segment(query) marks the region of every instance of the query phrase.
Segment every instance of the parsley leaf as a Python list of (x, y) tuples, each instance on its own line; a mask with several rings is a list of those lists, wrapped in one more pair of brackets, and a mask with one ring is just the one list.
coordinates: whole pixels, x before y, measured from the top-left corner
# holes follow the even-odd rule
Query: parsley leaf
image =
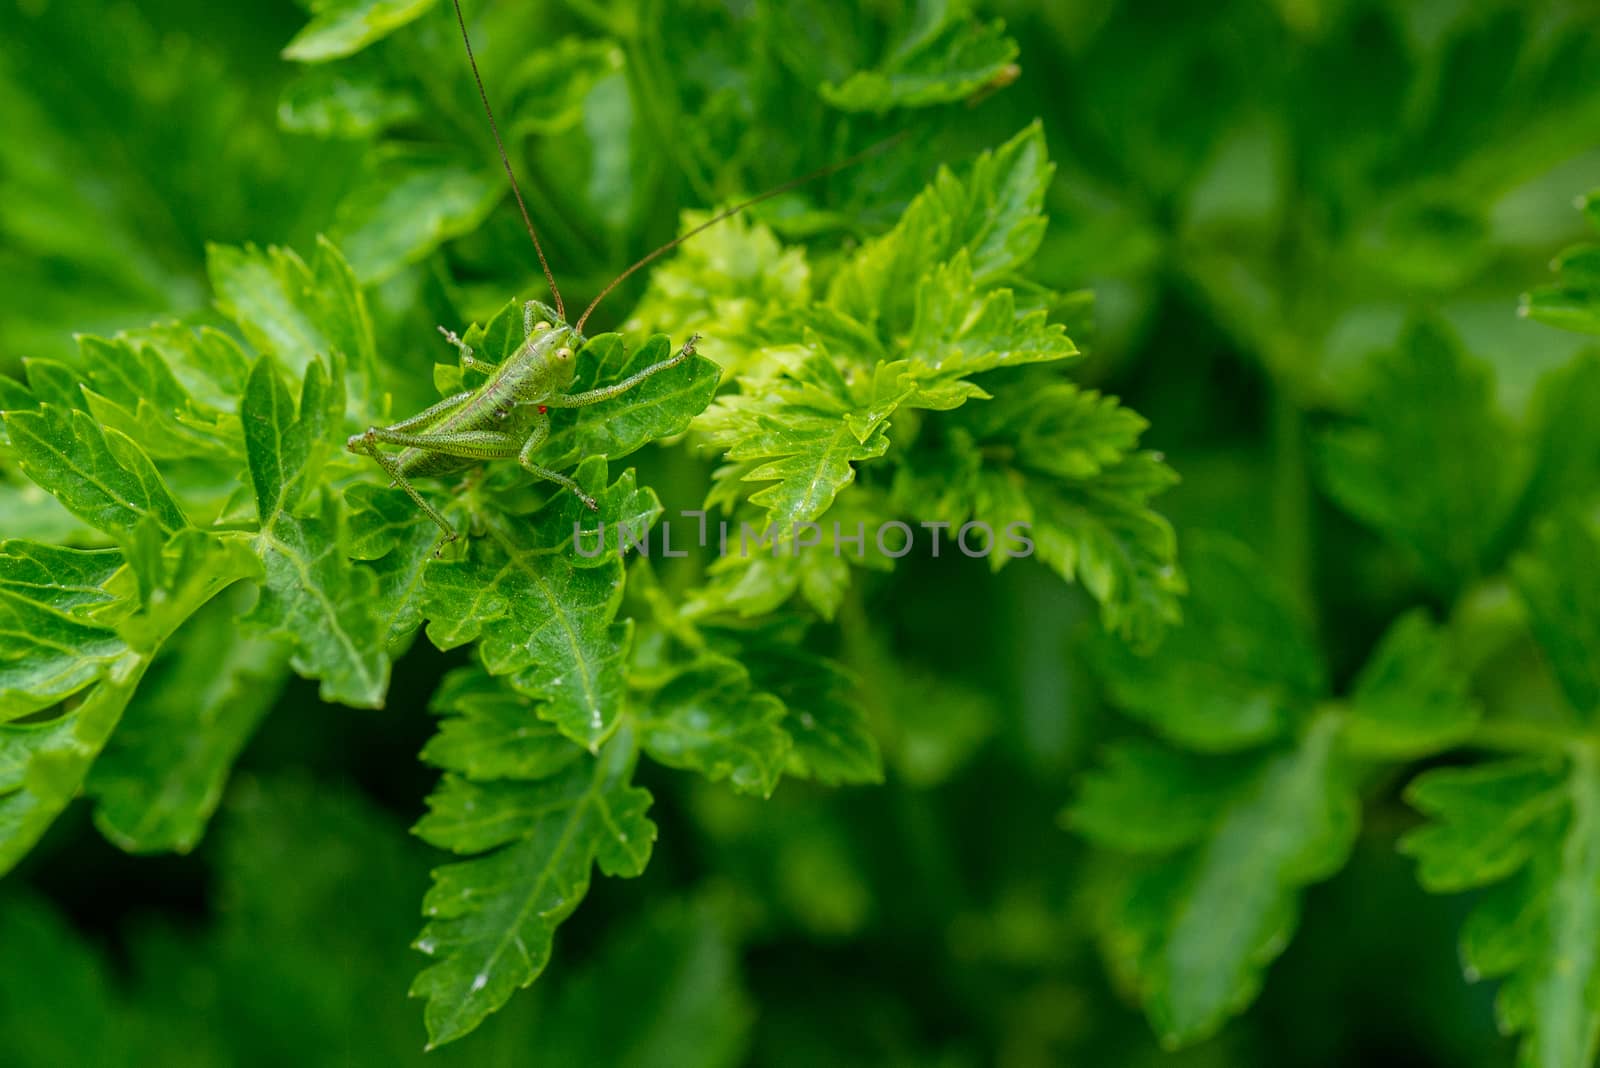
[(789, 710), (775, 696), (753, 690), (748, 670), (730, 658), (707, 659), (676, 676), (650, 698), (640, 725), (642, 746), (653, 759), (669, 766), (699, 770), (713, 781), (726, 778), (741, 792), (769, 796), (781, 777), (791, 740), (781, 725)]
[[(225, 587), (256, 572), (257, 561), (237, 544), (190, 531), (165, 539), (152, 520), (141, 528), (142, 558), (115, 550), (81, 551), (7, 542), (0, 556), (0, 619), (7, 623), (0, 649), (7, 664), (0, 699), (0, 758), (0, 872), (12, 868), (77, 793), (160, 648), (184, 622)], [(47, 717), (17, 718), (48, 707), (68, 694), (82, 696), (71, 704), (55, 705)]]
[(1173, 632), (1154, 656), (1146, 656), (1106, 641), (1100, 671), (1118, 707), (1177, 743), (1199, 750), (1224, 751), (1243, 748), (1281, 737), (1305, 716), (1326, 689), (1325, 670), (1306, 626), (1284, 592), (1263, 574), (1259, 559), (1235, 541), (1199, 536), (1191, 538), (1185, 555), (1195, 594), (1186, 605), (1185, 624)]
[(311, 5), (313, 18), (283, 49), (284, 58), (307, 63), (323, 62), (349, 55), (362, 49), (415, 19), (433, 6), (435, 0), (315, 0)]
[(1355, 681), (1350, 695), (1346, 739), (1354, 753), (1391, 759), (1432, 754), (1465, 741), (1479, 721), (1479, 711), (1460, 666), (1467, 660), (1453, 645), (1451, 633), (1435, 624), (1423, 610), (1413, 610), (1400, 617), (1385, 633)]
[[(1044, 233), (1043, 196), (1053, 171), (1037, 125), (978, 159), (964, 179), (944, 169), (910, 204), (892, 231), (869, 242), (838, 267), (821, 304), (768, 311), (758, 332), (765, 344), (742, 359), (733, 392), (722, 393), (695, 426), (725, 457), (708, 500), (745, 516), (751, 507), (785, 544), (822, 518), (854, 519), (845, 491), (857, 492), (859, 471), (885, 467), (897, 491), (888, 510), (867, 513), (877, 525), (902, 515), (987, 527), (992, 542), (1000, 532), (1029, 530), (1029, 546), (1065, 578), (1080, 580), (1102, 605), (1106, 625), (1147, 645), (1177, 618), (1183, 579), (1172, 564), (1175, 546), (1170, 528), (1147, 504), (1174, 480), (1156, 455), (1134, 451), (1144, 422), (1111, 399), (1073, 387), (1042, 368), (1031, 378), (1021, 369), (1067, 361), (1078, 351), (1033, 292), (1008, 285), (1035, 254)], [(826, 616), (848, 571), (841, 563), (724, 562), (717, 594), (723, 606), (767, 607), (798, 589)], [(915, 428), (910, 439), (892, 433), (897, 420)], [(996, 567), (1007, 557), (991, 552)]]
[(1462, 936), (1462, 959), (1469, 978), (1507, 977), (1495, 1002), (1503, 1030), (1524, 1035), (1520, 1063), (1536, 1065), (1585, 1064), (1593, 1060), (1600, 1026), (1600, 1001), (1597, 997), (1596, 947), (1600, 944), (1600, 906), (1592, 889), (1600, 875), (1600, 757), (1585, 745), (1563, 760), (1511, 760), (1469, 768), (1434, 769), (1418, 777), (1407, 790), (1408, 799), (1434, 822), (1402, 839), (1401, 849), (1416, 856), (1421, 884), (1434, 892), (1455, 892), (1484, 886), (1492, 887), (1470, 916)]
[[(1564, 251), (1555, 261), (1554, 268), (1559, 277), (1555, 284), (1537, 289), (1523, 296), (1521, 313), (1546, 324), (1588, 334), (1600, 333), (1600, 245), (1582, 244)], [(1600, 191), (1579, 199), (1590, 225), (1600, 229)]]
[(348, 539), (342, 507), (333, 494), (321, 492), (318, 514), (305, 517), (294, 512), (311, 489), (326, 452), (332, 415), (343, 413), (342, 396), (329, 389), (327, 373), (319, 362), (308, 365), (297, 407), (270, 357), (262, 357), (253, 368), (241, 408), (260, 525), (254, 543), (265, 564), (265, 586), (250, 620), (269, 630), (292, 635), (296, 648), (292, 663), (298, 672), (320, 679), (323, 699), (361, 706), (380, 707), (387, 688), (390, 664), (383, 646), (384, 631), (373, 609), (377, 583), (371, 571), (350, 562), (345, 549)]
[(651, 490), (637, 488), (632, 470), (605, 486), (606, 462), (596, 457), (579, 468), (576, 478), (600, 503), (599, 515), (591, 515), (573, 495), (562, 492), (531, 517), (486, 516), (483, 536), (472, 539), (462, 559), (442, 562), (427, 568), (423, 602), (430, 640), (446, 650), (477, 639), (484, 664), (493, 674), (509, 676), (516, 690), (539, 700), (538, 714), (592, 752), (618, 727), (626, 685), (623, 667), (630, 631), (628, 623), (615, 621), (623, 593), (623, 565), (616, 538), (641, 538), (661, 509)]
[[(1302, 738), (1287, 749), (1266, 754), (1242, 777), (1207, 783), (1232, 795), (1226, 800), (1201, 794), (1198, 805), (1216, 816), (1190, 844), (1175, 833), (1187, 826), (1185, 837), (1195, 834), (1194, 821), (1182, 820), (1163, 844), (1187, 844), (1175, 857), (1138, 870), (1118, 892), (1119, 906), (1108, 916), (1106, 938), (1114, 967), (1131, 978), (1159, 1035), (1173, 1044), (1192, 1042), (1216, 1032), (1223, 1020), (1250, 1003), (1260, 986), (1262, 965), (1281, 951), (1295, 924), (1299, 890), (1336, 872), (1347, 859), (1359, 823), (1359, 806), (1338, 749), (1338, 727), (1332, 719), (1320, 719), (1310, 725)], [(1124, 796), (1139, 788), (1134, 783), (1122, 782), (1105, 788)], [(1080, 814), (1075, 821), (1080, 827), (1094, 828), (1098, 817)]]
[(128, 646), (111, 627), (94, 621), (94, 610), (115, 604), (119, 597), (105, 587), (124, 565), (121, 553), (114, 550), (86, 551), (19, 541), (0, 542), (0, 616), (4, 621), (0, 660), (0, 712), (9, 720), (45, 708), (91, 683), (111, 664), (129, 653)]
[(1018, 54), (1017, 43), (1005, 35), (1002, 22), (979, 23), (971, 18), (970, 4), (958, 0), (923, 0), (906, 12), (904, 24), (877, 69), (857, 71), (840, 84), (823, 84), (818, 91), (831, 104), (844, 110), (885, 112), (898, 107), (915, 107), (961, 100), (998, 77)]
[(312, 361), (321, 358), (342, 361), (347, 377), (343, 388), (358, 421), (374, 421), (379, 408), (378, 359), (371, 317), (355, 274), (337, 248), (326, 239), (320, 239), (310, 265), (291, 249), (213, 246), (208, 249), (208, 265), (217, 304), (259, 352), (273, 354), (295, 379), (303, 377)]
[[(1322, 473), (1330, 494), (1347, 510), (1411, 550), (1434, 585), (1452, 591), (1482, 574), (1489, 550), (1508, 512), (1510, 471), (1505, 449), (1499, 445), (1507, 433), (1494, 407), (1490, 374), (1465, 354), (1459, 341), (1444, 327), (1422, 321), (1409, 329), (1397, 348), (1378, 354), (1369, 362), (1370, 382), (1363, 397), (1361, 421), (1329, 430), (1322, 439)], [(1471, 465), (1460, 463), (1462, 457), (1473, 457)]]
[(84, 789), (96, 801), (95, 822), (104, 835), (127, 852), (145, 853), (192, 850), (220, 802), (226, 778), (236, 758), (278, 696), (287, 677), (287, 657), (280, 642), (242, 635), (230, 624), (240, 598), (224, 596), (203, 608), (154, 662), (89, 776)]
[(1529, 609), (1530, 625), (1572, 709), (1587, 723), (1600, 714), (1600, 538), (1587, 523), (1570, 515), (1554, 518), (1542, 527), (1531, 551), (1513, 562), (1513, 577)]
[(427, 999), (426, 1020), (434, 1046), (465, 1035), (517, 989), (531, 983), (547, 964), (554, 928), (575, 909), (587, 891), (592, 865), (614, 876), (637, 876), (647, 864), (656, 830), (646, 815), (651, 794), (630, 784), (637, 748), (629, 730), (615, 733), (595, 756), (584, 755), (541, 778), (475, 781), (449, 775), (429, 800), (429, 812), (415, 828), (424, 841), (457, 852), (483, 855), (438, 869), (422, 908), (430, 920), (414, 945), (425, 954), (440, 958), (417, 976), (410, 993)]
[(1117, 705), (1163, 737), (1164, 743), (1134, 739), (1112, 746), (1065, 816), (1065, 824), (1105, 848), (1129, 856), (1101, 919), (1109, 963), (1137, 993), (1162, 1039), (1177, 1046), (1207, 1038), (1254, 999), (1266, 967), (1292, 936), (1302, 890), (1336, 873), (1348, 859), (1360, 821), (1359, 788), (1373, 761), (1433, 753), (1461, 740), (1477, 722), (1478, 709), (1466, 692), (1459, 652), (1421, 612), (1404, 616), (1385, 634), (1345, 700), (1332, 699), (1322, 655), (1286, 593), (1271, 582), (1261, 561), (1239, 543), (1213, 535), (1189, 538), (1184, 563), (1194, 585), (1184, 621), (1155, 652), (1143, 655), (1102, 639), (1095, 663)]
[(189, 524), (149, 457), (124, 434), (116, 429), (103, 429), (88, 412), (45, 402), (36, 409), (4, 412), (5, 429), (25, 475), (52, 492), (71, 513), (109, 535), (129, 534), (142, 518), (149, 517), (162, 530), (171, 535)]
[(633, 670), (648, 754), (666, 765), (698, 769), (713, 779), (728, 777), (739, 791), (770, 795), (782, 772), (831, 785), (882, 781), (882, 762), (853, 678), (837, 663), (806, 648), (803, 621), (781, 619), (759, 623), (732, 620), (703, 605), (675, 603), (661, 587), (649, 565), (641, 560), (630, 572), (630, 594), (648, 609), (649, 618), (635, 647)]
[(489, 169), (467, 165), (450, 152), (429, 148), (396, 146), (370, 158), (357, 186), (346, 195), (336, 215), (333, 237), (359, 280), (369, 286), (388, 280), (409, 264), (422, 260), (446, 241), (476, 230), (503, 196), (503, 176)]

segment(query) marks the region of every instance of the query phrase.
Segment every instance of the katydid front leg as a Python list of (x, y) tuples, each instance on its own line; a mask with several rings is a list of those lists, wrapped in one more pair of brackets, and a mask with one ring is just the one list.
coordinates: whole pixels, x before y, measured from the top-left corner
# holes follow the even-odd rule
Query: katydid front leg
[(649, 378), (680, 364), (693, 355), (700, 336), (696, 334), (689, 337), (676, 355), (648, 367), (615, 384), (575, 394), (551, 396), (542, 403), (553, 408), (575, 408), (593, 405), (616, 397), (639, 385)]
[(453, 331), (440, 324), (437, 329), (452, 346), (456, 347), (460, 354), (460, 363), (463, 371), (477, 371), (481, 373), (488, 374), (494, 369), (494, 365), (477, 359), (474, 354), (474, 350)]
[[(488, 374), (494, 370), (495, 365), (477, 358), (472, 348), (464, 342), (456, 332), (440, 324), (437, 329), (446, 340), (459, 351), (462, 370)], [(549, 324), (537, 319), (536, 313), (539, 307), (539, 302), (531, 300), (524, 302), (523, 314), (525, 339), (542, 329), (549, 329)]]
[[(524, 339), (532, 335), (540, 326), (535, 313), (539, 306), (539, 302), (532, 300), (524, 301)], [(545, 323), (543, 327), (548, 328), (549, 324)]]

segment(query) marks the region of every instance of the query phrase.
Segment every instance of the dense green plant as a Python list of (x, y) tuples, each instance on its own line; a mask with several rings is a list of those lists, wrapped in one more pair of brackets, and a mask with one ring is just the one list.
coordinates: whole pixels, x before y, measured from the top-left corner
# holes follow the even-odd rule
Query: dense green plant
[[(424, 1044), (404, 988), (422, 1000), (429, 1060), (519, 1064), (938, 1063), (1400, 1063), (1590, 1065), (1600, 1042), (1600, 525), (1600, 361), (1569, 340), (1600, 329), (1594, 247), (1542, 261), (1577, 235), (1569, 194), (1591, 183), (1600, 114), (1600, 34), (1561, 5), (1332, 2), (1041, 5), (752, 3), (468, 4), (468, 22), (532, 209), (570, 299), (720, 206), (909, 128), (894, 149), (707, 232), (634, 278), (597, 316), (573, 389), (616, 382), (699, 332), (701, 355), (598, 407), (559, 411), (538, 462), (574, 473), (599, 512), (504, 463), (423, 487), (465, 538), (453, 545), (344, 438), (480, 381), (433, 332), (443, 322), (493, 360), (513, 350), (541, 281), (493, 154), (448, 3), (336, 0), (309, 11), (25, 5), (0, 48), (0, 109), (25, 135), (0, 148), (1, 259), (19, 283), (0, 296), (0, 631), (0, 873), (0, 1022), (23, 1063), (406, 1063)], [(123, 854), (200, 853), (162, 885), (208, 887), (198, 908), (84, 907), (80, 863), (132, 885), (159, 860), (120, 861), (81, 831), (79, 811)], [(1029, 532), (1032, 559), (972, 558), (952, 541), (965, 524)], [(1466, 978), (1497, 980), (1493, 1012), (1452, 971), (1457, 926)], [(117, 968), (56, 909), (115, 937)]]

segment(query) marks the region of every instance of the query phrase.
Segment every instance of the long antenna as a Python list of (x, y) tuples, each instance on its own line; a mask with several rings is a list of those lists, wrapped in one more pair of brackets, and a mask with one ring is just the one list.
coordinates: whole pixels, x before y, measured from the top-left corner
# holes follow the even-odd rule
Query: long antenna
[(472, 71), (502, 163), (526, 228), (535, 248), (548, 285), (554, 299), (558, 318), (564, 321), (565, 317), (563, 301), (541, 243), (526, 207), (494, 116), (474, 54), (461, 6), (460, 0), (453, 0), (456, 15)]
[(714, 225), (756, 204), (809, 182), (832, 174), (861, 162), (886, 150), (909, 135), (910, 130), (903, 130), (856, 154), (799, 177), (790, 180), (728, 208), (688, 231), (664, 244), (635, 262), (607, 284), (585, 309), (575, 325), (574, 330), (581, 334), (586, 321), (603, 299), (628, 277), (660, 256)]

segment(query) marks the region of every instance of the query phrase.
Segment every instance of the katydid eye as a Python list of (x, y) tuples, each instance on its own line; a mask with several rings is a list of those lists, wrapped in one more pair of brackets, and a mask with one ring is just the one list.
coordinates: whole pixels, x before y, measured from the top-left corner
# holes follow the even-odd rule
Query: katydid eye
[(550, 329), (551, 325), (548, 321), (540, 321), (535, 324), (533, 328), (535, 332), (542, 332)]
[(569, 359), (572, 355), (572, 350), (567, 347), (563, 347), (558, 349), (556, 354), (559, 359), (564, 360)]

